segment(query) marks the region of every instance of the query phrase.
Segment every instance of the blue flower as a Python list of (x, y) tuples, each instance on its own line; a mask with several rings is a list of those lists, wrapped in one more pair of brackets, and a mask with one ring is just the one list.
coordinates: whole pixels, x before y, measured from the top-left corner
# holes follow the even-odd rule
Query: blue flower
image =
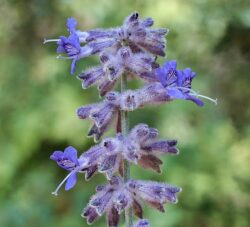
[(80, 163), (77, 157), (77, 150), (71, 146), (69, 146), (63, 151), (65, 152), (59, 151), (55, 151), (49, 158), (55, 161), (56, 161), (59, 166), (64, 169), (70, 171), (70, 172), (65, 179), (61, 182), (57, 188), (52, 194), (58, 195), (57, 194), (57, 193), (60, 188), (64, 183), (66, 180), (65, 190), (69, 190), (69, 189), (73, 188), (76, 183), (77, 179), (77, 172), (79, 172), (81, 168), (80, 167)]
[(191, 88), (192, 86), (192, 81), (193, 79), (196, 75), (195, 71), (194, 73), (190, 68), (187, 68), (183, 70), (179, 70), (176, 68), (177, 64), (175, 60), (172, 61), (166, 61), (163, 65), (162, 67), (156, 69), (155, 72), (156, 77), (165, 89), (170, 99), (181, 99), (193, 101), (195, 103), (199, 106), (203, 106), (204, 104), (202, 100), (198, 99), (198, 97), (201, 97), (206, 98), (212, 101), (215, 101), (205, 96), (200, 95)]
[(58, 58), (65, 58), (72, 59), (71, 70), (71, 74), (74, 74), (75, 72), (76, 67), (76, 63), (79, 59), (90, 55), (92, 50), (89, 46), (81, 47), (80, 42), (80, 38), (76, 30), (77, 22), (75, 18), (68, 18), (67, 22), (67, 26), (68, 30), (70, 33), (69, 37), (61, 36), (57, 43), (58, 44), (57, 53), (65, 53), (69, 56), (67, 57), (58, 56)]
[(197, 98), (199, 95), (191, 89), (191, 84), (193, 79), (196, 75), (197, 74), (190, 69), (191, 68), (185, 68), (187, 69), (177, 71), (177, 85), (176, 89), (169, 90), (168, 94), (171, 96), (176, 98), (190, 100), (197, 104), (198, 106), (202, 106), (204, 105), (203, 101)]
[(71, 74), (74, 74), (76, 66), (76, 63), (79, 59), (90, 55), (92, 50), (93, 49), (86, 45), (83, 47), (82, 48), (80, 44), (79, 37), (74, 33), (67, 37), (63, 36), (62, 35), (57, 43), (58, 44), (57, 53), (63, 53), (65, 52), (68, 56), (69, 57), (65, 57), (59, 56), (57, 57), (62, 59), (64, 58), (68, 59), (72, 59), (71, 70)]

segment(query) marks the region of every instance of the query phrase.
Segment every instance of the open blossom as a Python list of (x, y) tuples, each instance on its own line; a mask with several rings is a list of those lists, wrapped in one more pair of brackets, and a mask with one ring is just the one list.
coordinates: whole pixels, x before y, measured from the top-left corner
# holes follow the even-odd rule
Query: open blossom
[(57, 195), (57, 193), (59, 189), (66, 180), (65, 189), (66, 190), (68, 190), (72, 188), (76, 184), (77, 178), (77, 174), (80, 170), (81, 161), (77, 159), (77, 150), (71, 146), (69, 146), (63, 151), (65, 152), (60, 151), (56, 151), (49, 157), (53, 160), (56, 161), (59, 166), (64, 169), (71, 172), (68, 175), (62, 182), (58, 187), (53, 194)]
[(155, 74), (158, 79), (163, 87), (166, 89), (166, 95), (172, 100), (177, 99), (181, 99), (190, 100), (197, 104), (198, 106), (202, 106), (204, 105), (203, 101), (197, 97), (201, 97), (209, 100), (216, 103), (216, 100), (214, 100), (208, 97), (199, 94), (193, 90), (192, 89), (192, 81), (196, 75), (195, 71), (194, 73), (190, 68), (187, 68), (183, 70), (178, 70), (177, 68), (177, 64), (175, 60), (171, 60), (173, 61), (165, 61), (165, 62), (162, 67), (160, 67), (155, 70)]
[[(140, 218), (143, 216), (143, 212), (142, 205), (137, 201), (144, 201), (152, 207), (162, 212), (164, 212), (163, 204), (168, 203), (176, 203), (177, 199), (176, 194), (182, 190), (178, 187), (167, 184), (160, 183), (151, 181), (150, 182), (131, 179), (125, 185), (121, 178), (117, 176), (112, 177), (107, 185), (96, 186), (96, 193), (90, 200), (88, 204), (83, 211), (82, 216), (87, 219), (88, 224), (91, 224), (106, 212), (108, 226), (118, 226), (120, 214), (125, 210), (131, 207), (133, 208), (134, 214)], [(134, 226), (141, 227), (149, 227), (149, 224), (147, 220), (141, 220)]]
[[(64, 52), (68, 55), (67, 59), (72, 59), (71, 70), (71, 74), (75, 74), (74, 73), (76, 69), (76, 63), (79, 59), (90, 55), (91, 53), (91, 49), (88, 47), (87, 46), (81, 47), (79, 41), (79, 37), (75, 34), (71, 34), (69, 37), (61, 36), (59, 41), (56, 43), (58, 44), (57, 53), (64, 53)], [(64, 58), (60, 56), (59, 56), (59, 58)]]
[(64, 151), (65, 152), (59, 151), (54, 151), (52, 155), (49, 157), (53, 160), (56, 161), (59, 166), (64, 169), (70, 171), (70, 172), (63, 180), (52, 194), (57, 195), (59, 190), (66, 181), (65, 188), (65, 190), (69, 190), (69, 189), (73, 188), (76, 183), (77, 179), (77, 173), (85, 173), (85, 179), (88, 180), (97, 172), (98, 168), (98, 164), (97, 160), (101, 157), (105, 156), (104, 149), (100, 146), (97, 145), (92, 147), (78, 158), (77, 157), (77, 150), (71, 146), (67, 147)]
[(166, 90), (166, 94), (171, 98), (169, 99), (183, 99), (190, 100), (194, 102), (198, 105), (201, 106), (204, 104), (200, 99), (196, 98), (196, 95), (191, 88), (191, 85), (192, 81), (196, 74), (189, 68), (187, 68), (183, 70), (177, 70), (177, 65), (176, 61), (166, 61), (163, 65), (163, 66), (155, 70), (156, 77), (157, 77), (163, 86)]
[[(69, 18), (67, 22), (67, 27), (70, 34), (69, 37), (62, 36), (58, 39), (45, 40), (45, 43), (53, 41), (56, 41), (58, 45), (57, 52), (60, 53), (66, 53), (68, 59), (72, 59), (71, 74), (75, 73), (76, 66), (76, 62), (81, 59), (101, 52), (105, 50), (112, 50), (113, 53), (115, 53), (123, 46), (129, 46), (133, 52), (148, 52), (154, 55), (164, 56), (165, 42), (166, 29), (156, 29), (150, 28), (153, 24), (152, 18), (147, 18), (143, 20), (139, 19), (139, 15), (136, 11), (126, 18), (122, 26), (117, 28), (109, 29), (97, 29), (85, 31), (76, 30), (77, 22), (75, 18)], [(59, 56), (59, 58), (64, 58), (66, 57)], [(83, 43), (85, 45), (80, 45)]]

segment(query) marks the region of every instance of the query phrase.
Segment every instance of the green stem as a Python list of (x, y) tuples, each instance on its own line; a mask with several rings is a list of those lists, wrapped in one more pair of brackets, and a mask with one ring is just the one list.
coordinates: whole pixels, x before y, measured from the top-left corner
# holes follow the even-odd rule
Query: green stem
[[(125, 111), (121, 111), (121, 130), (122, 134), (126, 136), (128, 134), (129, 126), (128, 117), (128, 113)], [(130, 178), (130, 165), (128, 161), (124, 160), (123, 165), (123, 175), (124, 183), (126, 183)], [(132, 227), (133, 225), (132, 212), (132, 208), (129, 209), (125, 211), (125, 216), (126, 226), (128, 227)], [(121, 80), (121, 92), (126, 91), (127, 89), (127, 75), (123, 74)]]

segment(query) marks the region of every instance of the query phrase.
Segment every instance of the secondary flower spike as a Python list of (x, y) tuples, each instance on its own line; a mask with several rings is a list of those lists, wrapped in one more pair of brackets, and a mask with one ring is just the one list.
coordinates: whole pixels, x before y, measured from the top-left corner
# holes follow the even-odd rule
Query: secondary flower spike
[[(166, 184), (156, 182), (152, 182), (133, 180), (129, 180), (125, 185), (120, 177), (115, 176), (110, 179), (109, 184), (105, 185), (97, 186), (96, 190), (97, 192), (90, 200), (88, 204), (83, 211), (82, 216), (87, 219), (88, 224), (91, 224), (106, 212), (108, 226), (118, 226), (120, 214), (125, 210), (133, 206), (134, 215), (138, 215), (136, 207), (139, 205), (142, 210), (141, 205), (137, 202), (143, 200), (152, 207), (164, 213), (163, 205), (168, 202), (171, 203), (176, 203), (177, 199), (176, 194), (182, 190), (178, 187)], [(148, 227), (150, 223), (146, 220), (140, 220), (136, 226), (141, 227)]]
[(195, 74), (188, 68), (184, 70), (176, 70), (176, 61), (169, 61), (171, 62), (166, 62), (164, 67), (156, 69), (155, 78), (158, 78), (159, 82), (152, 82), (137, 90), (128, 90), (121, 93), (112, 91), (107, 93), (103, 102), (85, 106), (78, 108), (77, 114), (80, 119), (86, 119), (88, 118), (92, 120), (94, 124), (89, 132), (89, 136), (93, 136), (97, 142), (104, 133), (105, 133), (116, 119), (120, 110), (127, 111), (133, 111), (146, 105), (160, 104), (179, 99), (191, 101), (200, 106), (204, 105), (203, 101), (199, 97), (207, 99), (217, 104), (217, 101), (197, 93), (191, 89), (191, 84)]

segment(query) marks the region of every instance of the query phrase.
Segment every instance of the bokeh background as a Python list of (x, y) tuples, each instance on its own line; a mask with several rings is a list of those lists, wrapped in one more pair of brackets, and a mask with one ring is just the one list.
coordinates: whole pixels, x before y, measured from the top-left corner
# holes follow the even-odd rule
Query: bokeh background
[[(85, 137), (91, 122), (79, 120), (75, 114), (76, 108), (84, 104), (91, 103), (99, 100), (96, 88), (82, 90), (80, 81), (70, 75), (70, 61), (56, 59), (56, 44), (42, 45), (43, 37), (54, 38), (67, 33), (65, 26), (67, 17), (75, 16), (79, 22), (79, 28), (84, 29), (115, 26), (120, 25), (125, 17), (134, 10), (139, 11), (142, 17), (152, 16), (155, 20), (155, 27), (169, 27), (167, 59), (177, 59), (180, 68), (191, 67), (198, 75), (192, 87), (207, 96), (218, 98), (218, 105), (208, 102), (201, 109), (190, 102), (178, 101), (155, 107), (150, 107), (130, 113), (131, 125), (142, 122), (158, 128), (162, 137), (179, 139), (180, 156), (164, 157), (163, 173), (159, 175), (136, 167), (132, 168), (132, 177), (170, 182), (183, 188), (178, 204), (166, 206), (167, 213), (162, 214), (145, 206), (145, 216), (150, 220), (153, 227), (197, 226), (202, 227), (250, 227), (250, 197), (249, 193), (250, 183), (250, 76), (250, 2), (237, 0), (128, 0), (124, 1), (110, 0), (0, 0), (0, 185), (0, 227), (27, 227), (40, 226), (77, 227), (88, 226), (80, 214), (94, 190), (96, 184), (105, 182), (103, 175), (96, 175), (92, 181), (86, 183), (80, 175), (76, 187), (68, 192), (62, 190), (57, 198), (50, 194), (67, 173), (58, 167), (48, 158), (54, 149), (62, 149), (71, 144), (81, 152), (86, 150), (93, 144), (92, 139)], [(78, 72), (98, 63), (95, 57), (91, 57), (78, 63)], [(105, 222), (103, 218), (93, 225), (103, 227)], [(132, 86), (140, 86), (138, 81)]]

